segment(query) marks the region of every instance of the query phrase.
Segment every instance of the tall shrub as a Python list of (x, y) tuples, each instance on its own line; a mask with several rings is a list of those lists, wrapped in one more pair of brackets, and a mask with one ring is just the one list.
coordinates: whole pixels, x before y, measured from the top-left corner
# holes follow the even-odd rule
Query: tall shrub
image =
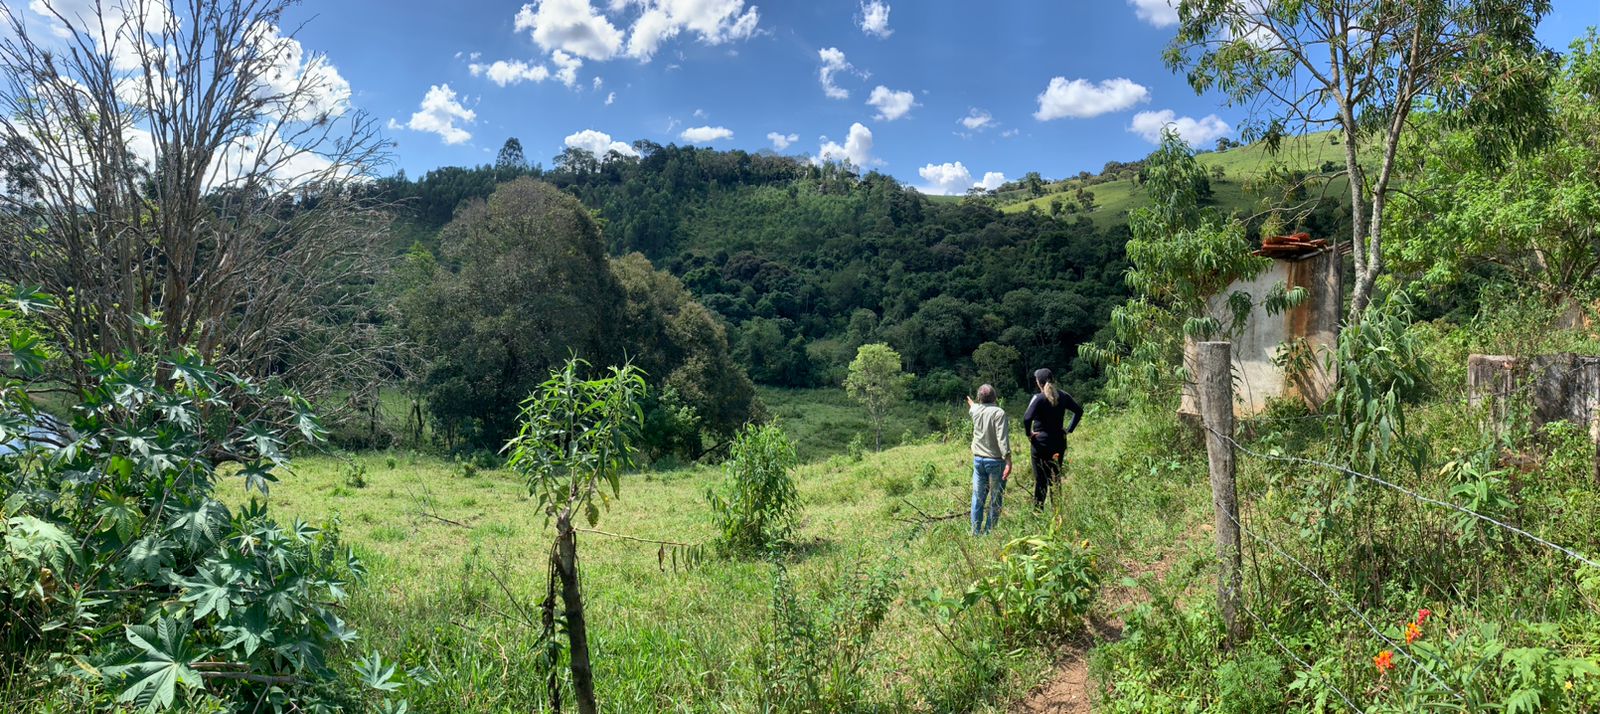
[(729, 552), (754, 553), (787, 540), (794, 529), (801, 505), (795, 480), (790, 472), (797, 464), (795, 445), (777, 425), (746, 426), (736, 437), (731, 448), (731, 458), (726, 462), (724, 494), (708, 494), (721, 545)]

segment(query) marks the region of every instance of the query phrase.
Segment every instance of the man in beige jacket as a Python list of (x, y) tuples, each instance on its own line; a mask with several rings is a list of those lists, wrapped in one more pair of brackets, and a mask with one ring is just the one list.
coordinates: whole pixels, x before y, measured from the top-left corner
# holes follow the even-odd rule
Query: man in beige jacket
[(990, 532), (1000, 517), (1003, 493), (1012, 468), (1011, 451), (1009, 439), (1009, 421), (1005, 411), (996, 405), (996, 390), (988, 383), (979, 388), (976, 401), (969, 397), (967, 401), (973, 424), (973, 435), (971, 446), (973, 457), (973, 494), (971, 512), (972, 531), (975, 536)]

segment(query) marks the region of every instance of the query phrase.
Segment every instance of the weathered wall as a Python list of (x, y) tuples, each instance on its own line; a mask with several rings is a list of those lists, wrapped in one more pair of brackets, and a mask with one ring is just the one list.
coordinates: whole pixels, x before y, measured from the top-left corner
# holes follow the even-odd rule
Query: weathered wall
[(1586, 428), (1597, 449), (1595, 467), (1596, 479), (1600, 482), (1600, 357), (1563, 353), (1522, 359), (1498, 355), (1470, 355), (1468, 362), (1468, 393), (1471, 406), (1484, 409), (1489, 422), (1488, 427), (1498, 433), (1506, 427), (1512, 418), (1526, 414), (1536, 429), (1554, 421), (1567, 421)]
[(1523, 358), (1495, 355), (1470, 355), (1468, 362), (1468, 384), (1469, 402), (1475, 408), (1486, 408), (1493, 428), (1500, 429), (1515, 415), (1525, 413), (1530, 416), (1535, 429), (1553, 421), (1563, 420), (1587, 427), (1593, 439), (1600, 444), (1600, 357), (1564, 353)]
[[(1335, 383), (1328, 369), (1331, 354), (1336, 350), (1342, 302), (1339, 255), (1331, 249), (1297, 259), (1274, 259), (1271, 268), (1249, 281), (1236, 282), (1209, 302), (1208, 313), (1226, 327), (1231, 324), (1231, 315), (1227, 308), (1227, 295), (1241, 290), (1250, 295), (1255, 308), (1239, 333), (1223, 338), (1232, 340), (1237, 401), (1236, 409), (1242, 416), (1261, 412), (1270, 400), (1283, 397), (1298, 397), (1317, 407), (1330, 397)], [(1290, 380), (1273, 361), (1284, 345), (1301, 338), (1309, 352), (1309, 371)], [(1287, 288), (1304, 287), (1308, 295), (1299, 307), (1271, 316), (1262, 304), (1271, 290), (1280, 283)], [(1185, 385), (1179, 413), (1190, 415), (1198, 414), (1193, 385)], [(1187, 343), (1184, 357), (1193, 375), (1195, 345)]]

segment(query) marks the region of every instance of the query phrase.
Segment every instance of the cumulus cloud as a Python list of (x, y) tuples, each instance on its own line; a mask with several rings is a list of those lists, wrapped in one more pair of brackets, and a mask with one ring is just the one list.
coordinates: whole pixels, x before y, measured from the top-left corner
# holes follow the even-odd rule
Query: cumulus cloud
[(602, 14), (598, 13), (588, 0), (540, 0), (537, 2), (523, 5), (515, 17), (514, 26), (517, 31), (529, 31), (533, 40), (546, 51), (560, 50), (574, 56), (600, 61), (610, 59), (618, 53), (623, 43), (623, 32), (617, 28)]
[(577, 72), (583, 66), (583, 61), (577, 57), (560, 50), (551, 53), (551, 61), (558, 69), (551, 74), (569, 88), (575, 87), (577, 82)]
[(485, 76), (497, 85), (503, 87), (519, 84), (525, 81), (542, 82), (550, 77), (549, 68), (541, 64), (532, 64), (519, 60), (508, 61), (498, 60), (489, 64), (471, 63), (468, 67), (470, 72), (474, 77)]
[[(267, 102), (267, 110), (294, 121), (312, 121), (322, 117), (339, 117), (349, 109), (351, 87), (325, 56), (309, 54), (298, 40), (281, 35), (278, 27), (262, 23), (251, 35), (251, 41), (258, 45), (265, 55), (275, 58), (276, 62), (259, 77), (255, 96)], [(36, 4), (44, 0), (33, 0)]]
[(1050, 82), (1046, 90), (1037, 97), (1038, 109), (1033, 116), (1041, 122), (1062, 118), (1089, 118), (1110, 112), (1123, 110), (1149, 100), (1149, 90), (1143, 86), (1124, 78), (1108, 79), (1095, 84), (1082, 79), (1067, 80), (1062, 77), (1055, 77)]
[(878, 163), (870, 154), (873, 144), (872, 131), (858, 122), (851, 125), (845, 141), (842, 145), (832, 141), (824, 141), (813, 163), (823, 163), (833, 161), (846, 161), (857, 168), (865, 168)]
[(1133, 7), (1138, 18), (1143, 21), (1156, 27), (1166, 27), (1177, 24), (1179, 19), (1175, 0), (1127, 0), (1129, 5)]
[(775, 151), (784, 151), (791, 145), (799, 140), (798, 134), (791, 133), (787, 135), (779, 132), (769, 132), (766, 137), (772, 144)]
[(617, 94), (613, 91), (609, 92), (604, 102), (604, 104), (608, 106), (614, 103)]
[(757, 7), (746, 8), (745, 0), (613, 0), (611, 6), (615, 12), (632, 5), (640, 7), (643, 11), (630, 30), (626, 51), (629, 56), (648, 63), (665, 41), (683, 32), (694, 33), (704, 44), (715, 45), (748, 38), (757, 31), (760, 16)]
[(958, 160), (954, 163), (934, 164), (930, 163), (920, 168), (917, 173), (929, 185), (921, 190), (925, 193), (937, 195), (950, 195), (964, 193), (973, 183), (971, 172)]
[(613, 140), (609, 134), (592, 129), (586, 129), (570, 135), (564, 138), (564, 145), (568, 147), (583, 150), (598, 158), (603, 158), (609, 151), (615, 151), (622, 155), (635, 157), (639, 156), (638, 152), (631, 146), (623, 142)]
[(881, 0), (872, 0), (861, 5), (861, 12), (860, 27), (866, 34), (882, 38), (886, 38), (894, 32), (889, 26), (890, 6)]
[(1216, 115), (1212, 114), (1200, 119), (1185, 116), (1179, 117), (1171, 110), (1140, 112), (1134, 116), (1128, 130), (1157, 145), (1160, 141), (1163, 129), (1170, 127), (1189, 144), (1196, 146), (1208, 144), (1230, 133), (1231, 127)]
[(733, 138), (733, 131), (724, 127), (701, 126), (688, 128), (680, 133), (680, 139), (687, 142), (696, 143), (707, 143), (720, 140)]
[(984, 110), (977, 108), (971, 108), (966, 116), (962, 117), (959, 121), (966, 129), (973, 131), (981, 131), (992, 126), (992, 117), (990, 113)]
[(920, 168), (917, 173), (928, 184), (917, 189), (922, 192), (933, 195), (963, 195), (971, 188), (981, 188), (985, 190), (993, 190), (1005, 183), (1005, 175), (1000, 172), (986, 172), (981, 181), (974, 181), (970, 171), (961, 161), (951, 163), (935, 164), (930, 163)]
[(471, 134), (456, 123), (471, 124), (476, 120), (476, 113), (462, 105), (457, 96), (448, 84), (431, 86), (422, 101), (419, 111), (412, 114), (406, 126), (411, 130), (438, 134), (446, 144), (459, 144), (471, 139)]
[(872, 92), (866, 104), (878, 109), (878, 113), (875, 118), (881, 121), (892, 121), (906, 116), (913, 107), (917, 106), (914, 100), (914, 95), (909, 91), (894, 91), (880, 84)]
[(1006, 182), (1006, 176), (1001, 172), (986, 172), (982, 180), (976, 183), (975, 186), (989, 191), (996, 190)]
[(822, 63), (819, 72), (819, 79), (826, 97), (833, 99), (848, 99), (849, 91), (836, 85), (833, 77), (840, 72), (855, 72), (854, 67), (847, 62), (845, 54), (839, 49), (831, 47), (819, 50), (819, 57)]
[[(490, 64), (472, 63), (467, 66), (473, 77), (485, 77), (500, 87), (512, 86), (526, 82), (538, 83), (553, 78), (570, 88), (575, 88), (577, 84), (577, 73), (583, 64), (582, 60), (562, 50), (555, 50), (551, 55), (551, 62), (557, 68), (553, 71), (544, 64), (531, 63), (520, 60), (498, 60)], [(594, 88), (598, 90), (602, 80), (598, 76), (594, 80)]]

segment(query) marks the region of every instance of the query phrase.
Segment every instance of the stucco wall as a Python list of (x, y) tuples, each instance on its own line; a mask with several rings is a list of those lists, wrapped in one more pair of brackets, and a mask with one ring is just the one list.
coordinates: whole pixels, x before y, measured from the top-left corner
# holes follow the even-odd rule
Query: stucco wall
[[(1330, 249), (1297, 259), (1274, 259), (1271, 267), (1252, 280), (1236, 282), (1209, 302), (1208, 313), (1227, 327), (1233, 322), (1227, 307), (1227, 296), (1240, 290), (1249, 295), (1255, 308), (1239, 331), (1218, 338), (1232, 341), (1237, 412), (1242, 416), (1261, 412), (1270, 400), (1283, 397), (1298, 397), (1317, 407), (1330, 396), (1335, 382), (1328, 371), (1332, 353), (1336, 349), (1342, 301), (1338, 254)], [(1307, 371), (1290, 380), (1273, 361), (1285, 344), (1302, 338), (1308, 352)], [(1268, 313), (1263, 302), (1279, 283), (1286, 288), (1303, 287), (1307, 292), (1306, 299), (1296, 308), (1274, 315)], [(1192, 384), (1186, 384), (1179, 413), (1194, 415), (1198, 412)], [(1186, 344), (1185, 359), (1193, 375), (1194, 344)]]

